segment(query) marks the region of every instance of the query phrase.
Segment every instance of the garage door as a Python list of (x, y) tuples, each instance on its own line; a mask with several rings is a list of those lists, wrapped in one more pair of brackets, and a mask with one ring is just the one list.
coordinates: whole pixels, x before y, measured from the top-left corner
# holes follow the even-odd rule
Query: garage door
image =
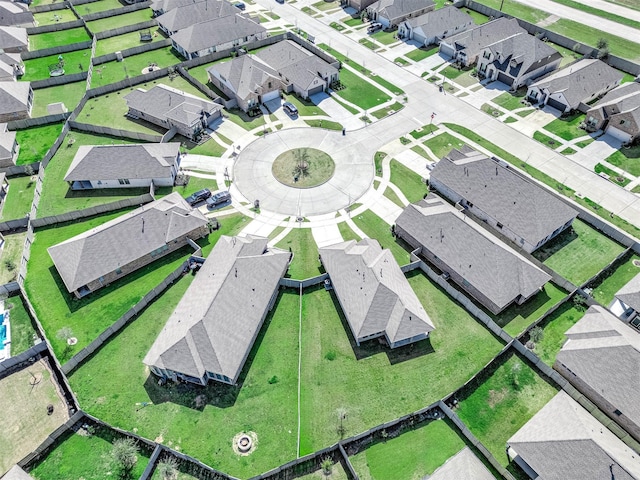
[(498, 76), (497, 79), (498, 81), (507, 85), (510, 86), (513, 84), (513, 79), (507, 75), (501, 72), (497, 74), (499, 75)]
[(261, 102), (264, 103), (269, 102), (267, 101), (273, 100), (279, 98), (280, 93), (279, 90), (274, 90), (274, 91), (266, 93), (261, 96)]
[(559, 101), (552, 98), (548, 98), (547, 105), (554, 108), (560, 110), (558, 111), (564, 112), (566, 108), (565, 104)]
[(442, 43), (440, 45), (440, 52), (445, 55), (451, 57), (454, 55), (455, 51), (453, 47)]
[(607, 134), (625, 143), (629, 141), (631, 137), (628, 133), (622, 131), (615, 127), (609, 127), (606, 131)]
[(308, 95), (310, 96), (319, 93), (323, 92), (323, 86), (322, 84), (318, 86), (308, 90)]

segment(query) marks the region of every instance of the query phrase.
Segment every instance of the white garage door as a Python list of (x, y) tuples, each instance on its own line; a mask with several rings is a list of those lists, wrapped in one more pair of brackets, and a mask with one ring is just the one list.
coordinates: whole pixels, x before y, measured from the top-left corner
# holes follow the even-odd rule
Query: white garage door
[(629, 141), (631, 137), (629, 134), (620, 130), (615, 127), (609, 127), (606, 131), (607, 134), (625, 143)]
[(440, 52), (445, 55), (451, 57), (454, 55), (455, 51), (454, 47), (443, 43), (441, 43), (440, 46)]
[(280, 94), (279, 90), (276, 90), (262, 95), (261, 98), (262, 103), (265, 103), (271, 100), (278, 99)]

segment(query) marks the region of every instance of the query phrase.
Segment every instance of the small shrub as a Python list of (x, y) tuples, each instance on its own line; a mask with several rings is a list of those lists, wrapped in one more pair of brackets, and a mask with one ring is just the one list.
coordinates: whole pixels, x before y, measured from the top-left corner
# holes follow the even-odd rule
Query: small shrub
[(163, 461), (159, 463), (156, 470), (158, 471), (160, 476), (162, 480), (176, 480), (178, 475), (177, 467), (177, 463), (175, 459), (171, 458), (170, 459)]
[(273, 375), (268, 381), (269, 384), (274, 384), (278, 383), (279, 380), (277, 376)]
[(332, 459), (329, 457), (325, 457), (322, 461), (321, 465), (323, 474), (327, 476), (331, 475), (332, 471), (333, 463)]
[(542, 340), (544, 336), (544, 332), (542, 328), (538, 326), (537, 326), (530, 330), (530, 340), (534, 343), (538, 343)]
[(587, 301), (585, 298), (580, 295), (575, 295), (572, 300), (576, 309), (581, 312), (586, 310), (588, 305), (587, 306)]
[(130, 472), (135, 466), (138, 460), (138, 456), (137, 456), (139, 449), (135, 441), (131, 438), (121, 438), (114, 441), (113, 444), (112, 454), (113, 458), (120, 468), (125, 472)]
[(335, 350), (334, 352), (333, 350), (326, 353), (325, 358), (326, 359), (330, 361), (331, 361), (335, 360), (336, 356)]
[(16, 264), (12, 260), (8, 259), (4, 261), (5, 268), (10, 272), (14, 271), (16, 268)]

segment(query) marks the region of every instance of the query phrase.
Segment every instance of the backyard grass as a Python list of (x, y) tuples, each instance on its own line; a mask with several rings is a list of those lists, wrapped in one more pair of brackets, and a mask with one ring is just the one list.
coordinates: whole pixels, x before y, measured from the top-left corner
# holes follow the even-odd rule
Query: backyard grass
[(391, 225), (387, 224), (384, 220), (369, 210), (367, 210), (352, 218), (358, 227), (370, 238), (376, 239), (382, 247), (390, 249), (396, 260), (401, 266), (409, 263), (409, 252), (391, 235)]
[(555, 134), (556, 135), (565, 140), (572, 140), (587, 135), (586, 131), (578, 127), (585, 120), (585, 115), (579, 112), (562, 118), (558, 118), (555, 120), (544, 126), (544, 129)]
[(92, 33), (96, 34), (96, 33), (119, 28), (130, 25), (133, 25), (151, 20), (151, 9), (143, 9), (128, 13), (111, 16), (101, 19), (87, 22), (87, 26)]
[(640, 256), (634, 254), (626, 261), (615, 269), (611, 275), (607, 277), (598, 285), (593, 288), (592, 297), (602, 305), (606, 307), (613, 301), (615, 293), (619, 290), (631, 280), (640, 273), (640, 268), (635, 266), (633, 262), (640, 262)]
[(348, 477), (341, 463), (335, 463), (331, 468), (330, 474), (326, 476), (322, 469), (316, 471), (310, 474), (295, 478), (298, 480), (328, 480), (326, 479), (335, 480), (349, 480), (350, 477)]
[(55, 141), (62, 130), (63, 124), (58, 123), (41, 126), (31, 127), (27, 129), (16, 131), (16, 139), (20, 146), (18, 158), (16, 164), (23, 165), (41, 161), (43, 157)]
[(360, 241), (361, 239), (353, 230), (346, 221), (338, 223), (338, 228), (342, 237), (344, 241), (353, 240)]
[(464, 398), (459, 401), (457, 413), (460, 418), (501, 464), (506, 467), (510, 463), (505, 451), (506, 442), (514, 434), (557, 393), (557, 389), (542, 378), (524, 361), (519, 356), (508, 352), (503, 362), (495, 371)]
[(563, 57), (560, 64), (559, 69), (570, 63), (582, 57), (582, 55), (572, 50), (551, 42), (547, 42), (547, 44), (557, 50)]
[(340, 72), (340, 81), (347, 88), (334, 92), (345, 100), (356, 105), (361, 108), (367, 110), (386, 102), (391, 98), (371, 83), (356, 74), (347, 68), (342, 68)]
[[(118, 51), (121, 51), (141, 45), (140, 38), (140, 32), (149, 30), (148, 28), (99, 40), (97, 42), (95, 55), (99, 56)], [(159, 28), (153, 31), (152, 42), (158, 41), (167, 38)]]
[[(59, 54), (55, 54), (50, 56), (37, 58), (24, 61), (25, 67), (25, 73), (20, 79), (23, 81), (30, 81), (41, 80), (50, 78), (49, 70), (49, 66), (58, 64), (59, 60)], [(65, 74), (75, 74), (85, 71), (89, 68), (90, 62), (91, 49), (85, 49), (83, 50), (78, 50), (61, 54), (64, 60), (64, 66)], [(74, 106), (67, 106), (70, 110)]]
[(346, 415), (343, 425), (345, 438), (364, 431), (374, 426), (422, 408), (452, 392), (466, 381), (500, 350), (501, 344), (478, 322), (419, 271), (409, 274), (409, 282), (436, 327), (428, 339), (411, 345), (391, 350), (374, 340), (356, 346), (335, 295), (320, 286), (305, 290), (303, 297), (301, 397), (302, 412), (301, 441), (301, 456), (339, 441), (337, 409), (345, 408)]
[[(71, 375), (70, 382), (85, 410), (117, 427), (137, 430), (138, 434), (161, 442), (194, 457), (215, 468), (240, 478), (248, 478), (296, 458), (297, 415), (296, 410), (299, 296), (296, 290), (283, 290), (268, 316), (251, 352), (239, 385), (231, 387), (214, 381), (207, 388), (170, 384), (160, 388), (142, 360), (193, 278), (189, 276), (177, 282), (116, 337)], [(250, 456), (241, 457), (232, 452), (231, 439), (241, 431), (253, 431), (258, 435), (259, 446)], [(204, 396), (205, 406), (197, 409), (194, 401), (200, 395)], [(153, 402), (143, 410), (135, 406), (141, 402)], [(215, 435), (202, 435), (202, 432), (215, 432)], [(125, 363), (127, 369), (117, 368)]]
[(539, 357), (543, 361), (549, 366), (553, 366), (557, 355), (565, 341), (565, 332), (579, 320), (583, 317), (585, 311), (575, 307), (573, 303), (570, 301), (562, 305), (540, 325), (543, 330), (543, 339), (535, 345), (534, 351)]
[(626, 171), (635, 176), (640, 176), (640, 144), (629, 148), (622, 148), (605, 159), (605, 161)]
[(544, 285), (543, 290), (530, 299), (522, 305), (512, 305), (498, 315), (493, 317), (495, 322), (507, 332), (510, 336), (515, 337), (525, 330), (526, 328), (545, 314), (549, 309), (563, 299), (568, 293), (550, 282), (548, 283)]
[(5, 309), (9, 310), (10, 320), (11, 344), (11, 355), (14, 357), (27, 350), (34, 345), (34, 338), (37, 334), (34, 324), (22, 300), (22, 296), (15, 296), (7, 299), (4, 302)]
[(41, 26), (62, 23), (71, 22), (77, 20), (77, 18), (71, 9), (62, 9), (53, 11), (37, 13), (34, 14), (34, 18), (36, 22), (37, 26)]
[(514, 110), (520, 108), (524, 106), (521, 102), (526, 94), (526, 89), (519, 89), (516, 94), (512, 94), (508, 92), (504, 92), (497, 97), (491, 100), (492, 102), (507, 110)]
[[(0, 452), (0, 475), (4, 475), (8, 469), (41, 444), (51, 433), (68, 419), (68, 411), (66, 403), (58, 394), (57, 387), (54, 382), (52, 373), (46, 360), (42, 359), (25, 368), (0, 380), (0, 411), (2, 411), (3, 425), (2, 437), (3, 447)], [(54, 406), (53, 414), (47, 416), (47, 407), (50, 404)], [(33, 385), (29, 382), (34, 376), (41, 379), (39, 383)]]
[(438, 45), (433, 45), (428, 47), (423, 47), (417, 48), (406, 53), (404, 56), (415, 62), (418, 62), (426, 58), (438, 53), (439, 49)]
[(424, 198), (424, 196), (427, 192), (427, 187), (421, 176), (419, 175), (399, 162), (392, 159), (390, 163), (390, 167), (391, 175), (390, 179), (392, 183), (398, 187), (409, 201), (411, 203), (417, 202)]
[(59, 46), (83, 42), (91, 40), (91, 39), (86, 31), (83, 27), (77, 27), (77, 28), (33, 35), (29, 35), (29, 51), (33, 51), (43, 49)]
[(24, 243), (26, 236), (26, 232), (18, 233), (4, 234), (4, 244), (0, 253), (0, 260), (2, 263), (2, 268), (0, 268), (0, 284), (4, 284), (16, 280), (21, 260)]
[(580, 285), (596, 274), (624, 250), (622, 246), (591, 227), (577, 218), (573, 223), (573, 227), (563, 232), (535, 252), (534, 256), (539, 260), (576, 285)]
[(47, 105), (53, 103), (62, 102), (70, 112), (75, 108), (85, 93), (86, 85), (85, 81), (77, 82), (34, 90), (34, 97), (31, 118), (48, 115)]
[(619, 174), (613, 170), (598, 162), (594, 168), (595, 173), (603, 173), (608, 175), (610, 181), (619, 185), (623, 187), (630, 183), (631, 180)]
[(418, 428), (402, 433), (400, 436), (377, 443), (350, 458), (352, 464), (361, 480), (402, 480), (424, 478), (432, 473), (454, 455), (464, 448), (465, 444), (449, 420), (442, 421), (434, 420)]
[(533, 139), (543, 144), (549, 148), (554, 149), (560, 146), (560, 142), (547, 135), (541, 131), (534, 131)]
[(442, 158), (448, 154), (453, 149), (461, 148), (464, 144), (463, 141), (447, 132), (442, 132), (422, 143), (429, 148), (438, 159)]
[(24, 176), (20, 177), (8, 177), (9, 187), (9, 191), (4, 201), (4, 205), (1, 211), (0, 220), (4, 221), (22, 218), (30, 211), (33, 200), (36, 182), (29, 176)]
[(295, 228), (275, 246), (279, 248), (292, 251), (294, 256), (288, 270), (287, 277), (301, 280), (319, 275), (324, 271), (321, 266), (318, 259), (318, 249), (314, 239), (310, 228)]
[(75, 7), (76, 11), (82, 16), (92, 13), (95, 13), (103, 11), (112, 10), (123, 7), (126, 3), (121, 3), (117, 0), (101, 0), (76, 6)]
[(477, 25), (481, 25), (488, 22), (489, 21), (489, 17), (478, 12), (474, 11), (470, 9), (465, 9), (465, 13), (466, 13), (471, 16), (474, 21)]
[(524, 20), (531, 23), (535, 24), (549, 17), (549, 14), (545, 12), (525, 5), (515, 0), (489, 0), (479, 0), (479, 3), (486, 5), (497, 10), (501, 10), (507, 14)]
[(158, 67), (162, 68), (177, 64), (183, 61), (171, 47), (158, 49), (140, 54), (126, 57), (121, 62), (115, 61), (105, 63), (94, 67), (92, 78), (91, 87), (93, 88), (121, 81), (128, 77), (134, 77), (142, 74), (142, 70), (148, 67), (150, 63), (155, 63)]
[(113, 441), (119, 437), (114, 437), (114, 432), (103, 427), (96, 427), (96, 434), (90, 435), (71, 432), (64, 435), (56, 443), (53, 449), (43, 458), (37, 462), (30, 472), (35, 480), (66, 480), (72, 478), (87, 480), (103, 480), (108, 472), (121, 480), (138, 479), (144, 471), (149, 461), (148, 454), (145, 450), (140, 450), (137, 455), (137, 462), (129, 474), (120, 471), (119, 467), (112, 455)]

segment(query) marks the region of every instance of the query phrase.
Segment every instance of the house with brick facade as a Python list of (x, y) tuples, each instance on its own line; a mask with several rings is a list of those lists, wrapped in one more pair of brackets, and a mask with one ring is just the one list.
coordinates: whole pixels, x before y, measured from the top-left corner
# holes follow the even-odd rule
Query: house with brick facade
[(588, 131), (604, 130), (608, 134), (625, 143), (631, 143), (640, 138), (640, 82), (630, 82), (619, 86), (609, 92), (586, 112), (585, 125)]
[(168, 195), (58, 244), (48, 248), (48, 252), (67, 290), (79, 298), (83, 297), (176, 250), (208, 234), (209, 230), (209, 222), (201, 212), (191, 207), (176, 191)]

